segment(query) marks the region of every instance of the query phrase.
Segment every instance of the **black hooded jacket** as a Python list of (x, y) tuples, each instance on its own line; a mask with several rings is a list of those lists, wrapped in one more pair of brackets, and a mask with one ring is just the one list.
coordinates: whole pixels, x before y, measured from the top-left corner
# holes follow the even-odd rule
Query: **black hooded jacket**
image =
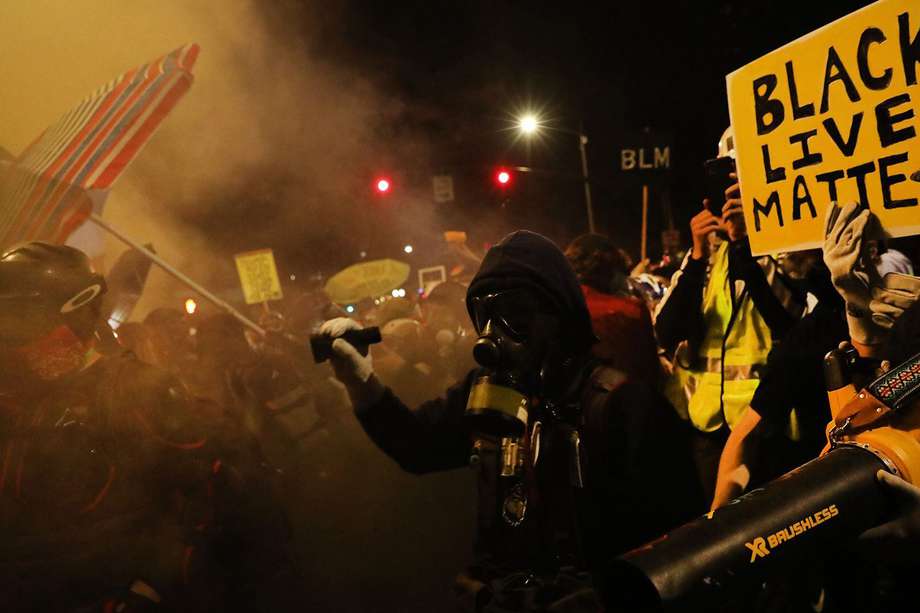
[[(571, 374), (571, 395), (556, 402), (583, 408), (569, 424), (544, 424), (543, 444), (533, 480), (539, 486), (538, 504), (519, 528), (510, 528), (501, 518), (501, 504), (504, 499), (503, 479), (491, 473), (490, 460), (498, 461), (496, 448), (479, 449), (479, 516), (476, 552), (479, 579), (484, 580), (519, 570), (550, 572), (569, 561), (553, 538), (577, 523), (576, 540), (582, 544), (575, 565), (591, 571), (603, 560), (641, 544), (701, 512), (701, 499), (692, 493), (695, 481), (692, 475), (683, 424), (659, 394), (591, 363), (589, 350), (595, 339), (579, 282), (560, 250), (547, 238), (521, 230), (507, 237), (489, 251), (468, 290), (468, 305), (471, 297), (514, 287), (530, 287), (547, 297), (561, 316), (565, 344), (579, 366)], [(418, 474), (470, 466), (474, 436), (463, 418), (470, 389), (479, 371), (474, 370), (461, 382), (447, 390), (443, 396), (409, 410), (388, 388), (378, 402), (355, 413), (370, 438), (405, 470)], [(586, 480), (583, 489), (570, 484), (572, 432), (578, 432), (586, 450)], [(578, 517), (567, 526), (553, 525), (568, 522), (567, 514)]]
[(525, 287), (534, 290), (545, 298), (561, 316), (563, 340), (568, 350), (575, 355), (585, 354), (597, 340), (592, 329), (590, 315), (578, 280), (563, 253), (547, 237), (528, 231), (518, 231), (509, 235), (488, 251), (477, 273), (471, 282), (467, 295), (467, 308), (473, 319), (470, 298), (509, 289)]

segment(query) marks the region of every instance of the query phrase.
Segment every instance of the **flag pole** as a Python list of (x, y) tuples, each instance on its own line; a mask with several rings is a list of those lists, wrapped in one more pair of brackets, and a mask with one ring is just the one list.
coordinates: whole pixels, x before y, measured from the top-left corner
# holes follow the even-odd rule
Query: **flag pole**
[(218, 297), (200, 285), (165, 261), (158, 255), (138, 242), (125, 235), (105, 221), (96, 213), (92, 213), (88, 219), (148, 258), (166, 272), (196, 292), (209, 301), (235, 318), (244, 325), (262, 336), (266, 336), (266, 331), (260, 326), (252, 321), (237, 310), (231, 305)]

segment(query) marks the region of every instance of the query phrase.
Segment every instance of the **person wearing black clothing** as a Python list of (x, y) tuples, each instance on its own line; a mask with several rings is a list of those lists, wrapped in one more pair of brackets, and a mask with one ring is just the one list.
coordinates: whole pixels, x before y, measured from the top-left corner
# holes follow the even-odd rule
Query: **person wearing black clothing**
[(268, 477), (237, 428), (209, 404), (195, 401), (171, 374), (144, 363), (116, 346), (101, 318), (101, 298), (105, 291), (105, 279), (91, 270), (87, 256), (74, 248), (33, 242), (0, 254), (0, 538), (4, 544), (0, 551), (0, 610), (86, 613), (156, 611), (275, 611), (291, 604), (288, 587), (298, 585), (285, 523), (273, 504)]
[[(826, 442), (825, 429), (831, 418), (823, 372), (824, 355), (849, 338), (843, 301), (831, 285), (827, 268), (820, 263), (815, 263), (809, 272), (803, 288), (818, 299), (815, 308), (795, 324), (782, 341), (771, 350), (765, 371), (749, 406), (729, 437), (721, 458), (715, 495), (711, 505), (712, 509), (718, 508), (737, 496), (751, 483), (762, 483), (818, 456)], [(794, 408), (799, 436), (798, 444), (791, 446), (782, 435), (789, 423)]]
[[(543, 611), (562, 598), (580, 599), (577, 610), (599, 610), (584, 578), (619, 553), (639, 545), (702, 510), (686, 448), (685, 427), (660, 394), (614, 370), (596, 365), (589, 352), (595, 340), (585, 302), (575, 275), (557, 247), (540, 235), (522, 231), (511, 234), (489, 251), (467, 292), (467, 308), (479, 336), (473, 352), (480, 366), (442, 396), (411, 410), (377, 380), (365, 348), (355, 348), (340, 337), (333, 342), (335, 372), (348, 390), (361, 425), (376, 444), (405, 470), (419, 474), (474, 465), (478, 475), (479, 506), (474, 565), (458, 578), (458, 589), (468, 611)], [(322, 332), (337, 338), (359, 324), (340, 318), (323, 324)]]
[[(893, 274), (873, 288), (865, 266), (868, 239), (878, 232), (878, 226), (871, 212), (852, 203), (842, 206), (833, 203), (827, 209), (822, 263), (816, 261), (800, 284), (818, 298), (818, 306), (769, 356), (765, 377), (744, 414), (732, 432), (720, 461), (717, 489), (711, 505), (713, 509), (725, 504), (744, 490), (751, 480), (750, 466), (753, 458), (771, 455), (756, 452), (757, 442), (774, 426), (787, 420), (791, 409), (795, 408), (803, 438), (803, 453), (798, 463), (816, 457), (823, 446), (824, 427), (830, 420), (830, 411), (823, 383), (823, 356), (845, 340), (851, 342), (865, 355), (872, 355), (905, 308), (916, 301), (919, 283), (916, 278)], [(797, 463), (790, 459), (780, 470), (792, 469)]]
[(841, 299), (830, 302), (822, 301), (796, 325), (770, 354), (765, 372), (750, 404), (751, 409), (761, 416), (773, 431), (782, 431), (788, 423), (792, 409), (796, 409), (798, 428), (801, 434), (800, 442), (807, 459), (817, 457), (825, 443), (825, 428), (831, 417), (823, 377), (823, 357), (849, 337)]

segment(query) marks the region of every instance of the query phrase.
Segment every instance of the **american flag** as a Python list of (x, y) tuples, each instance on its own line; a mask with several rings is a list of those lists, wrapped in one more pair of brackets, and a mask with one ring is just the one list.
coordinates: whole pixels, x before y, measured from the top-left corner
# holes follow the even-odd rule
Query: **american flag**
[(188, 44), (150, 63), (129, 71), (99, 89), (47, 129), (12, 164), (0, 165), (0, 249), (20, 241), (37, 240), (61, 243), (86, 220), (93, 209), (94, 199), (102, 196), (136, 155), (165, 117), (192, 85), (191, 71), (199, 52), (198, 44)]

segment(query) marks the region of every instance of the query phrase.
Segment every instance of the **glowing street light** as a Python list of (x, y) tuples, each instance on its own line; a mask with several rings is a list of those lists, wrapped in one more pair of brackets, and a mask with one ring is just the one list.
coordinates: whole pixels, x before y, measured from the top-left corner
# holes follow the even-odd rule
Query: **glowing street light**
[(406, 254), (410, 254), (413, 253), (414, 249), (412, 245), (408, 244), (404, 246), (403, 250)]
[(191, 298), (187, 298), (184, 303), (185, 309), (188, 315), (193, 315), (197, 310), (198, 306), (195, 300)]
[(536, 133), (539, 128), (539, 121), (535, 115), (531, 114), (527, 114), (519, 118), (518, 123), (518, 127), (521, 132), (526, 135), (531, 135)]

